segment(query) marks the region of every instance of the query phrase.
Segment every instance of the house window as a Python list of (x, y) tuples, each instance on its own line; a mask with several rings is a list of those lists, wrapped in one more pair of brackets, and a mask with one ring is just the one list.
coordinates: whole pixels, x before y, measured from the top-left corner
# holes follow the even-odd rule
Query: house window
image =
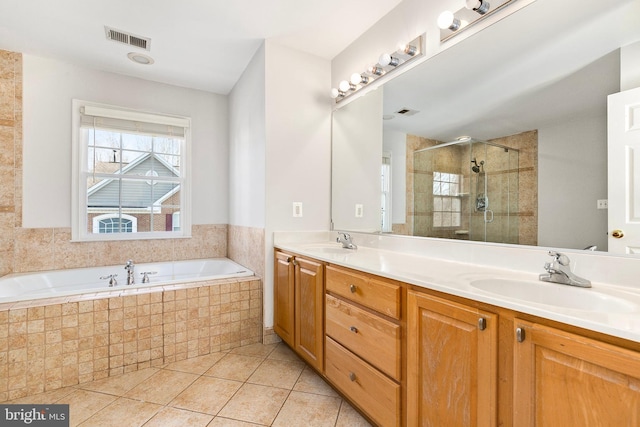
[(461, 207), (460, 192), (463, 176), (459, 174), (455, 174), (440, 172), (433, 172), (433, 226), (438, 228), (453, 227), (459, 227), (461, 223)]
[(133, 216), (123, 214), (121, 217), (111, 214), (105, 214), (93, 218), (93, 233), (130, 233), (137, 232), (137, 218)]
[[(73, 104), (74, 134), (74, 168), (73, 175), (76, 191), (73, 202), (73, 240), (103, 240), (181, 237), (190, 236), (189, 209), (189, 183), (187, 179), (189, 164), (189, 131), (190, 119), (142, 112), (74, 100)], [(176, 227), (173, 223), (177, 212), (181, 212)]]

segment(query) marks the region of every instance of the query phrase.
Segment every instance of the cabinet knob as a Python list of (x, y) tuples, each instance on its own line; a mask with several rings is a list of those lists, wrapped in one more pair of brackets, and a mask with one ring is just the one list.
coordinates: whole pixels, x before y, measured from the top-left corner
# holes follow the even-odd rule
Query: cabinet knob
[(356, 293), (357, 289), (356, 285), (351, 284), (349, 287), (351, 293)]
[(525, 330), (522, 328), (518, 327), (517, 329), (516, 327), (516, 338), (517, 342), (522, 343), (525, 339)]
[(483, 331), (486, 329), (487, 325), (486, 319), (481, 317), (481, 318), (478, 319), (478, 326), (479, 330)]
[(352, 382), (356, 381), (356, 374), (352, 372), (349, 373), (349, 378)]
[(294, 259), (291, 257), (287, 257), (286, 260), (287, 263), (289, 263)]
[(351, 326), (350, 329), (350, 331), (354, 333), (358, 333), (358, 329), (355, 326)]

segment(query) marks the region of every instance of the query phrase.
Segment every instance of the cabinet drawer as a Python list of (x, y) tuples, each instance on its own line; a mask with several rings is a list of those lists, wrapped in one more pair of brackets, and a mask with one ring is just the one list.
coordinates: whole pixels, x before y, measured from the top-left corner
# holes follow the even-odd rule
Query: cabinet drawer
[(385, 376), (331, 339), (326, 337), (326, 360), (325, 371), (327, 378), (350, 398), (378, 424), (383, 427), (400, 425), (400, 386)]
[(396, 319), (400, 319), (400, 302), (401, 286), (396, 283), (372, 276), (361, 274), (348, 270), (332, 266), (327, 266), (326, 271), (326, 290), (375, 310), (381, 313)]
[(400, 326), (330, 295), (326, 295), (326, 334), (394, 379), (400, 381), (401, 364), (400, 359), (401, 349), (401, 331)]

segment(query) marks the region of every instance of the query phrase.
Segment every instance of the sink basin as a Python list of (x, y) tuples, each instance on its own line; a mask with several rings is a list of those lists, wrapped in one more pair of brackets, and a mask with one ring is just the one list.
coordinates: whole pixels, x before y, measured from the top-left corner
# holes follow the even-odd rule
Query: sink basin
[(565, 309), (615, 313), (632, 312), (638, 310), (639, 306), (635, 303), (622, 298), (597, 291), (592, 288), (581, 288), (558, 284), (532, 281), (523, 281), (507, 279), (484, 279), (471, 281), (470, 285), (476, 289), (498, 295), (506, 298), (547, 305)]

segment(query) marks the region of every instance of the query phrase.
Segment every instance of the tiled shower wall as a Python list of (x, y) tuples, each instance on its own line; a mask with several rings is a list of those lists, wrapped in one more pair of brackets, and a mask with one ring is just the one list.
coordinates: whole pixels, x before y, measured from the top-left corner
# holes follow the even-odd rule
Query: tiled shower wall
[[(519, 160), (517, 169), (508, 170), (509, 173), (516, 171), (518, 176), (518, 196), (517, 211), (511, 213), (517, 221), (517, 240), (519, 244), (532, 245), (537, 245), (537, 202), (538, 198), (537, 183), (537, 152), (538, 132), (535, 130), (492, 140), (492, 142), (519, 150)], [(414, 164), (414, 157), (413, 153), (417, 150), (437, 145), (440, 142), (413, 135), (407, 135), (406, 177), (407, 193), (406, 205), (407, 209), (406, 217), (408, 221), (404, 224), (393, 224), (393, 233), (414, 235), (419, 233), (414, 228), (415, 224), (426, 223), (432, 221), (430, 212), (422, 211), (416, 211), (414, 204), (414, 199), (420, 199), (416, 188)], [(428, 188), (422, 188), (423, 196), (425, 191), (430, 194), (432, 190)], [(457, 159), (450, 160), (455, 163)], [(470, 165), (466, 170), (470, 170)]]

